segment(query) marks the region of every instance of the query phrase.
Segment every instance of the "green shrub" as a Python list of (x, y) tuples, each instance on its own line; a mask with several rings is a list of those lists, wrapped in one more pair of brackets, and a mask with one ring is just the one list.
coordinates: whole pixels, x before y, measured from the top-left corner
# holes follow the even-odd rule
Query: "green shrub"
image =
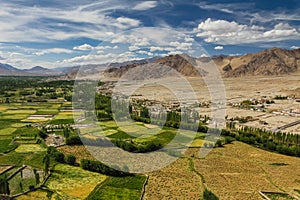
[(73, 155), (70, 154), (66, 156), (65, 160), (67, 164), (74, 165), (76, 164), (76, 157)]
[(203, 195), (203, 200), (219, 200), (219, 198), (213, 193), (207, 189), (205, 188)]

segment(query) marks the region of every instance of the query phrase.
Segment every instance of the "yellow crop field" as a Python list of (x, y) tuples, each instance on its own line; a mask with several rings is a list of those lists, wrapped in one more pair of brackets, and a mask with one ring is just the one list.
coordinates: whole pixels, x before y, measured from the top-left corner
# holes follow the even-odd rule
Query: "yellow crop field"
[(52, 190), (55, 190), (57, 193), (53, 194), (59, 198), (68, 199), (85, 199), (93, 190), (96, 186), (105, 180), (107, 176), (98, 173), (86, 171), (79, 167), (70, 166), (68, 165), (59, 164), (55, 166), (54, 171), (49, 179), (46, 184), (47, 187)]

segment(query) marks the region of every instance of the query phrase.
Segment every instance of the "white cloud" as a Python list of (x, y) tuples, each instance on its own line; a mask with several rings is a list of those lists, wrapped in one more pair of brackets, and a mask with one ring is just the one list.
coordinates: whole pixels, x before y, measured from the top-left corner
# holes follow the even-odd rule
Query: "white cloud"
[(100, 46), (94, 47), (95, 49), (100, 50), (113, 49), (118, 49), (118, 46), (116, 45), (114, 46)]
[(73, 51), (68, 49), (60, 48), (49, 48), (51, 49), (47, 49), (35, 52), (32, 54), (39, 56), (46, 54), (53, 53), (57, 54), (64, 53), (70, 54), (74, 52)]
[(194, 42), (195, 41), (194, 38), (188, 37), (187, 36), (184, 40), (186, 41), (184, 42)]
[(216, 50), (223, 50), (225, 48), (222, 46), (217, 46), (213, 48)]
[(121, 17), (115, 18), (110, 15), (114, 9), (129, 9), (132, 4), (128, 3), (122, 3), (118, 0), (113, 0), (109, 1), (101, 1), (101, 2), (78, 6), (73, 6), (58, 8), (38, 6), (30, 7), (15, 3), (5, 3), (1, 4), (0, 21), (0, 42), (43, 42), (51, 40), (64, 40), (72, 38), (77, 38), (84, 37), (99, 40), (103, 40), (110, 37), (116, 32), (139, 26), (140, 22), (139, 20), (126, 17)]
[(64, 66), (73, 66), (77, 65), (94, 64), (105, 64), (117, 62), (122, 62), (134, 60), (138, 60), (143, 59), (138, 57), (133, 53), (128, 51), (118, 54), (114, 53), (96, 54), (92, 54), (74, 57), (69, 59), (66, 59), (60, 62), (59, 61), (59, 65)]
[(141, 11), (150, 9), (156, 7), (158, 3), (156, 2), (158, 1), (144, 1), (136, 5), (131, 9), (136, 10), (137, 10)]
[(150, 52), (158, 51), (162, 51), (165, 49), (161, 47), (151, 46), (150, 48)]
[(140, 25), (140, 21), (135, 19), (124, 17), (120, 17), (116, 19), (117, 24), (116, 22), (115, 25), (115, 26), (120, 28), (125, 29), (132, 27), (136, 27)]
[(297, 29), (292, 27), (286, 23), (279, 23), (275, 25), (273, 29), (266, 30), (266, 28), (258, 26), (251, 26), (243, 24), (240, 24), (234, 21), (229, 22), (225, 20), (214, 20), (209, 18), (202, 22), (198, 26), (198, 32), (197, 36), (203, 38), (205, 42), (211, 43), (228, 44), (241, 44), (245, 43), (266, 42), (270, 42), (286, 40), (296, 40), (300, 38), (300, 33)]
[(183, 54), (183, 52), (181, 51), (171, 51), (167, 54), (170, 55)]
[(135, 51), (141, 48), (137, 47), (138, 46), (129, 46), (128, 50), (129, 48), (129, 51)]
[(176, 47), (177, 50), (187, 50), (191, 49), (191, 48), (193, 44), (194, 43), (188, 43), (184, 42), (180, 43), (182, 42), (170, 42), (170, 46), (172, 46)]
[(300, 47), (298, 46), (292, 46), (289, 48), (294, 49), (299, 49)]
[(116, 44), (116, 43), (131, 44), (131, 46), (146, 46), (150, 45), (149, 40), (145, 37), (141, 37), (132, 33), (127, 33), (129, 34), (124, 34), (120, 35), (111, 41), (111, 43)]
[(86, 51), (94, 49), (94, 47), (88, 44), (84, 44), (82, 45), (73, 47), (73, 51), (74, 50)]

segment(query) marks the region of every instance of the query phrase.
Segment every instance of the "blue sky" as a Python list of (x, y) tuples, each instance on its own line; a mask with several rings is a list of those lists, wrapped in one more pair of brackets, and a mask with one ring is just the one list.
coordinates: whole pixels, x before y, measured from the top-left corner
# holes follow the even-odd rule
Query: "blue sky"
[(197, 57), (206, 55), (211, 56), (220, 54), (233, 55), (240, 55), (259, 51), (267, 48), (276, 47), (294, 49), (300, 47), (300, 1), (279, 0), (271, 1), (256, 0), (248, 1), (225, 0), (201, 1), (164, 0), (153, 1), (105, 0), (101, 1), (85, 0), (78, 1), (44, 0), (2, 0), (0, 14), (0, 63), (7, 63), (20, 68), (30, 68), (38, 65), (50, 68), (70, 66), (92, 63), (100, 63), (119, 62), (157, 56), (163, 56), (173, 54), (186, 53)]

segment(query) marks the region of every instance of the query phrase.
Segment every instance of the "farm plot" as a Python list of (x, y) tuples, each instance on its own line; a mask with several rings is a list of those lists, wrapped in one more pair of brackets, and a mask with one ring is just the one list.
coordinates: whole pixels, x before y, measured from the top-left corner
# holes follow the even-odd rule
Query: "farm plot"
[(79, 145), (81, 146), (62, 146), (57, 148), (57, 150), (65, 154), (66, 155), (71, 154), (75, 156), (78, 163), (83, 159), (94, 160), (96, 160), (94, 156), (92, 156), (88, 150), (87, 150), (85, 146)]
[(31, 127), (22, 127), (24, 128), (19, 128), (14, 132), (13, 133), (14, 136), (27, 136), (27, 137), (31, 136), (33, 137), (38, 134), (39, 130), (37, 128)]
[(59, 111), (56, 109), (41, 109), (37, 110), (34, 114), (37, 115), (54, 115), (58, 114)]
[(49, 189), (55, 192), (53, 195), (54, 197), (62, 199), (85, 199), (98, 184), (104, 181), (107, 177), (104, 175), (97, 173), (86, 171), (79, 167), (69, 166), (70, 165), (57, 164), (51, 176), (47, 182), (46, 185)]
[(111, 177), (105, 182), (101, 185), (100, 185), (88, 196), (87, 200), (103, 200), (120, 199), (124, 199), (139, 200), (142, 192), (144, 182), (145, 182), (146, 178), (145, 176), (135, 175), (136, 176), (118, 177)]
[[(259, 191), (265, 191), (280, 192), (284, 191), (288, 193), (293, 193), (295, 189), (299, 189), (300, 171), (299, 165), (300, 161), (300, 158), (286, 156), (266, 151), (238, 142), (233, 142), (235, 143), (226, 145), (222, 148), (215, 148), (203, 159), (194, 159), (195, 169), (201, 174), (202, 174), (209, 189), (219, 197), (223, 199), (230, 199), (233, 197), (236, 199), (260, 199)], [(193, 149), (195, 151), (200, 151), (198, 149)], [(197, 152), (193, 155), (197, 155)]]
[(12, 126), (10, 127), (17, 128), (21, 128), (31, 124), (32, 123), (15, 123), (10, 125)]
[(49, 124), (73, 124), (74, 122), (73, 112), (60, 112), (58, 115), (54, 116), (53, 120), (50, 121)]
[(0, 139), (0, 153), (4, 153), (12, 150), (16, 148), (17, 148), (18, 145), (14, 144), (10, 144), (12, 143), (12, 138), (9, 136), (1, 136)]
[(34, 191), (26, 194), (27, 195), (22, 195), (14, 199), (19, 200), (35, 200), (33, 199), (42, 200), (49, 200), (49, 196), (51, 195), (51, 192), (43, 190), (36, 190), (38, 191)]
[(19, 146), (16, 150), (15, 148), (15, 152), (20, 153), (24, 153), (37, 152), (41, 152), (46, 151), (46, 149), (41, 147), (40, 145), (36, 144), (21, 144), (23, 145), (19, 145)]
[(60, 112), (59, 114), (54, 117), (54, 119), (73, 119), (73, 112)]
[(200, 177), (189, 169), (189, 160), (185, 158), (180, 158), (170, 165), (162, 169), (148, 174), (149, 176), (148, 184), (146, 186), (145, 194), (144, 199), (146, 200), (151, 199), (149, 200), (156, 199), (171, 199), (175, 197), (178, 199), (201, 199), (202, 193), (204, 188), (202, 188), (202, 183)]
[(2, 112), (8, 109), (8, 106), (0, 106), (0, 112)]
[[(6, 154), (2, 156), (0, 156), (0, 163), (15, 165), (19, 167), (23, 165), (23, 164), (34, 167), (35, 168), (42, 169), (44, 168), (43, 159), (45, 155), (46, 152), (45, 151), (33, 152), (25, 153), (12, 151), (8, 154)], [(50, 162), (51, 167), (54, 163), (54, 161)]]
[(7, 110), (4, 112), (3, 113), (3, 114), (8, 115), (16, 115), (21, 114), (28, 115), (33, 114), (37, 111), (33, 110), (21, 109), (14, 109), (12, 110)]
[(15, 120), (23, 120), (27, 118), (28, 116), (28, 114), (8, 114), (4, 115), (1, 115), (1, 119), (8, 120), (10, 119)]
[(4, 135), (4, 136), (8, 136), (12, 134), (12, 133), (18, 129), (15, 128), (3, 128), (5, 129), (0, 129), (0, 137)]
[(26, 119), (20, 120), (23, 122), (29, 122), (34, 123), (45, 122), (51, 120), (53, 116), (51, 115), (31, 115)]
[(29, 168), (26, 168), (20, 172), (16, 175), (10, 180), (9, 181), (9, 187), (11, 195), (21, 193), (24, 191), (28, 191), (30, 186), (34, 186), (37, 184), (33, 170)]
[(1, 174), (10, 170), (15, 167), (12, 165), (0, 165), (0, 174)]

